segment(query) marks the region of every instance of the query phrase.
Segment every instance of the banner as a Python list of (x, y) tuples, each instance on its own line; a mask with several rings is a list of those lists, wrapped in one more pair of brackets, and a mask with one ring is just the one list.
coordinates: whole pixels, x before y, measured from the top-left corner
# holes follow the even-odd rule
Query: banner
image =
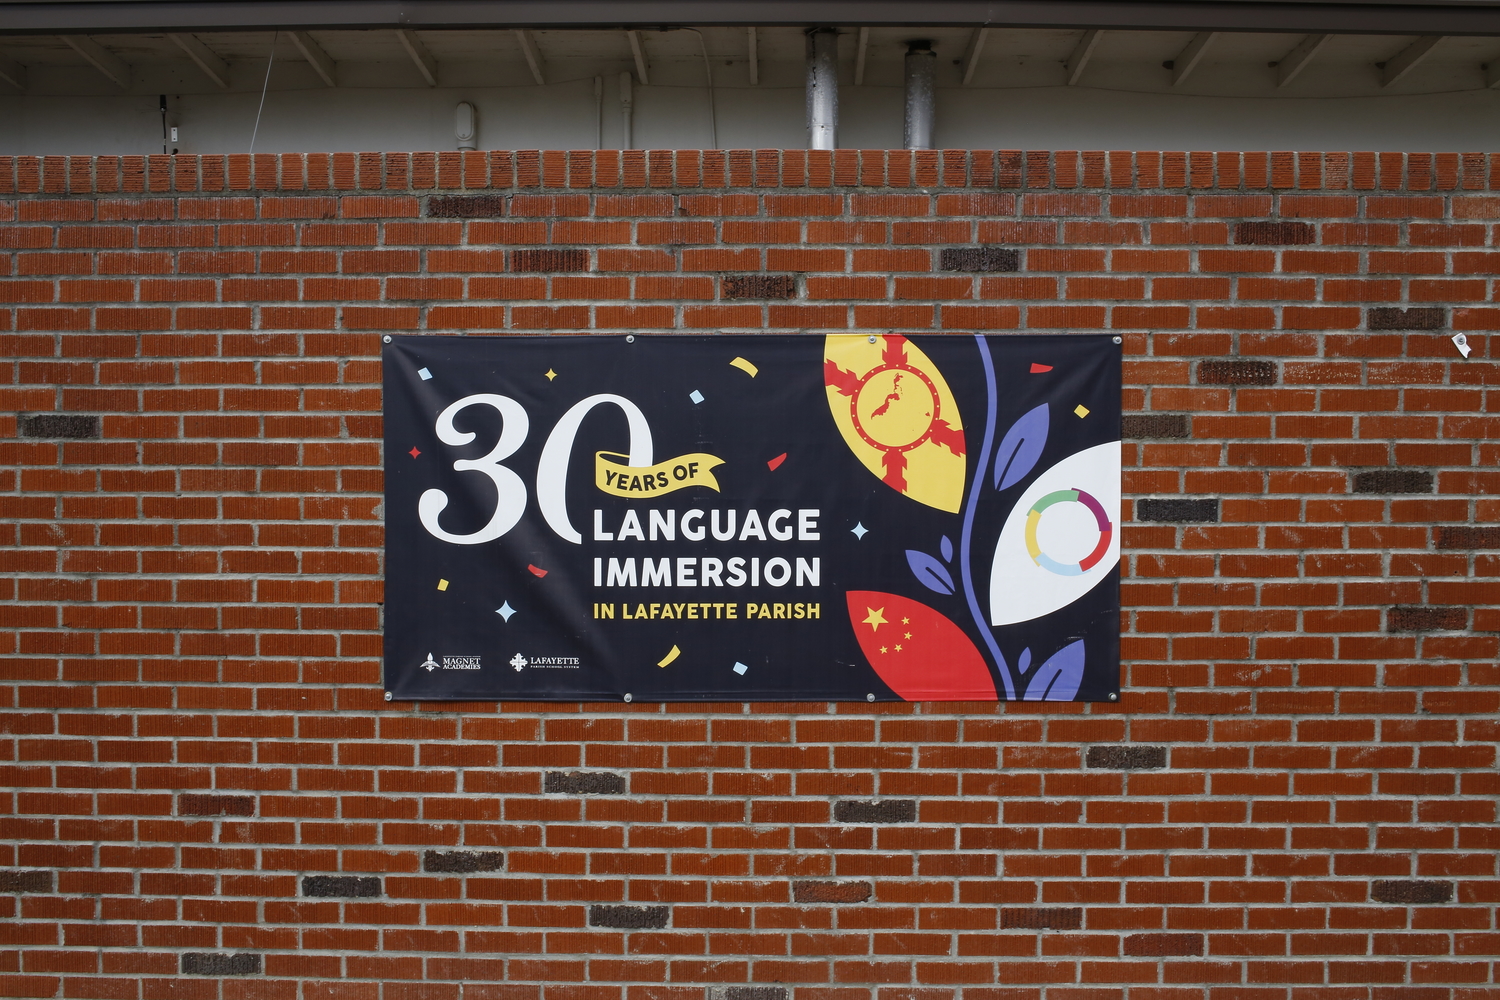
[(393, 337), (384, 350), (386, 577), (384, 684), (397, 700), (634, 700), (661, 701), (1114, 700), (1119, 687), (1120, 347), (1110, 335), (836, 335), (827, 336)]

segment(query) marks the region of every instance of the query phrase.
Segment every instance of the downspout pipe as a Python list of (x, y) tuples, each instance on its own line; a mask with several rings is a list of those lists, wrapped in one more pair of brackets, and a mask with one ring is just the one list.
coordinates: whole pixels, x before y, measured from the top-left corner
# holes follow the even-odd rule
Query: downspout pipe
[(831, 150), (837, 148), (838, 101), (837, 31), (832, 28), (822, 27), (808, 30), (806, 43), (807, 61), (806, 93), (807, 107), (808, 148)]
[(914, 40), (909, 42), (905, 60), (905, 95), (904, 148), (909, 149), (932, 149), (935, 102), (934, 86), (936, 57), (929, 40)]

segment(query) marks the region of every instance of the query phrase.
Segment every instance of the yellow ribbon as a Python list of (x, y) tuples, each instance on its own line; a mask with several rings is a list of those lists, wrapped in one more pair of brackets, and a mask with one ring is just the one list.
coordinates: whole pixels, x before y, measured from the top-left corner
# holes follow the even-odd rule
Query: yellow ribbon
[(646, 467), (627, 466), (628, 455), (600, 451), (596, 453), (595, 484), (600, 491), (619, 497), (633, 499), (669, 493), (690, 486), (703, 486), (719, 492), (719, 485), (711, 470), (723, 464), (723, 460), (705, 453), (687, 454)]

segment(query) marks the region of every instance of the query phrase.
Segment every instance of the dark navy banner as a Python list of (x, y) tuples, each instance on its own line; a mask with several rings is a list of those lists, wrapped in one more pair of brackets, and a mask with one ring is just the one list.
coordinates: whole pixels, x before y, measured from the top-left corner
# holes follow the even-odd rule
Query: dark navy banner
[(384, 350), (386, 550), (385, 687), (398, 700), (1111, 700), (1119, 687), (1120, 345), (1103, 335), (840, 336), (394, 337)]

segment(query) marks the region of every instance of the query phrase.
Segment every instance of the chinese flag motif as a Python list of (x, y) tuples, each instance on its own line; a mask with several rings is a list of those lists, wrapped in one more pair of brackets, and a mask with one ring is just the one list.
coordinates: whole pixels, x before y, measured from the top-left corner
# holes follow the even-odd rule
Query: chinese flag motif
[(907, 701), (932, 700), (996, 700), (996, 690), (988, 668), (972, 641), (950, 620), (928, 606), (898, 595), (871, 591), (849, 591), (846, 596), (851, 623), (865, 657), (880, 677), (894, 692)]

